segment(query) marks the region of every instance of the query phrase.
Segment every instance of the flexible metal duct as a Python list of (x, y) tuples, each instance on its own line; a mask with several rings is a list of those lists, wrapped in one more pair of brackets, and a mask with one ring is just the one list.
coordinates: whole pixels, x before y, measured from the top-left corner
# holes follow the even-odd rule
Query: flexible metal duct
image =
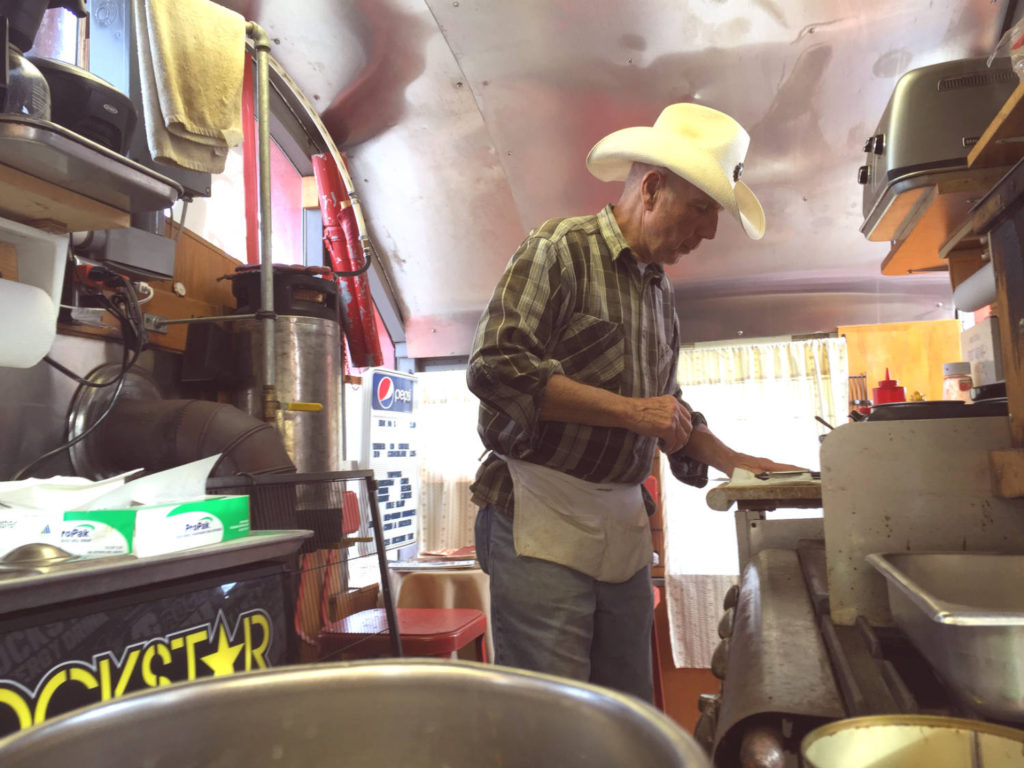
[(224, 454), (210, 473), (210, 477), (285, 472), (294, 472), (295, 468), (285, 449), (281, 436), (274, 426), (266, 423), (229, 404), (198, 400), (127, 400), (120, 401), (89, 441), (90, 452), (100, 459), (108, 474), (138, 468), (153, 471), (163, 470), (219, 453)]

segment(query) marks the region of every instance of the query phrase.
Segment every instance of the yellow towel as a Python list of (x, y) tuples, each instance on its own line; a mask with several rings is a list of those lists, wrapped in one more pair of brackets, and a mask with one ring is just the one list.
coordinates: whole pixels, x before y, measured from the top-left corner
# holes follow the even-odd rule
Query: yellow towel
[(154, 160), (202, 172), (221, 173), (224, 169), (228, 149), (242, 142), (241, 98), (245, 58), (245, 18), (208, 0), (133, 0), (133, 15), (139, 54), (140, 77), (148, 145)]

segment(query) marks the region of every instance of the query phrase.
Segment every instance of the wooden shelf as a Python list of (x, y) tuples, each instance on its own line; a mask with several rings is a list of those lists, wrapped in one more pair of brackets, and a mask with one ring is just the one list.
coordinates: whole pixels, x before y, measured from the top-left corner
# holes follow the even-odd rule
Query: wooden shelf
[(5, 165), (0, 165), (0, 216), (48, 231), (60, 234), (70, 232), (122, 228), (130, 226), (130, 214), (67, 189), (50, 183)]
[(940, 252), (966, 220), (972, 207), (998, 180), (1005, 169), (1000, 167), (986, 172), (961, 175), (934, 183), (921, 194), (899, 228), (892, 248), (882, 263), (881, 274), (890, 276), (929, 271), (945, 271), (949, 265)]
[(131, 214), (164, 210), (183, 194), (182, 187), (174, 181), (56, 124), (16, 114), (1, 114), (0, 120), (0, 212), (4, 217), (56, 233), (128, 227)]
[(1024, 156), (1024, 81), (1017, 86), (968, 155), (968, 167), (973, 168), (989, 168), (1013, 165)]
[(970, 236), (968, 219), (972, 206), (993, 187), (1011, 166), (1024, 156), (1024, 81), (1015, 89), (967, 156), (969, 174), (957, 174), (950, 180), (940, 180), (915, 197), (910, 210), (900, 210), (905, 216), (893, 237), (893, 244), (880, 269), (884, 275), (903, 275), (920, 272), (949, 270), (952, 261), (957, 261), (953, 285), (965, 278), (982, 259), (984, 249), (976, 246), (957, 246), (959, 241)]

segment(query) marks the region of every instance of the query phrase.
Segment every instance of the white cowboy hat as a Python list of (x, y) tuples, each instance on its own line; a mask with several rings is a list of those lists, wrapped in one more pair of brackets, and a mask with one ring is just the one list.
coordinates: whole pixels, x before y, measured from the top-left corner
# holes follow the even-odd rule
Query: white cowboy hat
[(631, 127), (616, 131), (597, 142), (587, 156), (587, 166), (592, 174), (603, 181), (624, 181), (633, 162), (641, 162), (667, 168), (704, 191), (737, 219), (750, 239), (761, 239), (765, 230), (765, 216), (761, 204), (747, 185), (739, 180), (750, 138), (741, 125), (729, 116), (712, 108), (690, 103), (668, 105), (661, 113), (652, 127)]

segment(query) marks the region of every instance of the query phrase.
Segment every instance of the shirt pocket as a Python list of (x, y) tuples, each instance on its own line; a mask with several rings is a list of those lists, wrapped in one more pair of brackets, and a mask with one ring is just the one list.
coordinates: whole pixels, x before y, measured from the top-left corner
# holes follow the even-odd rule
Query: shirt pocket
[(589, 315), (576, 313), (572, 317), (555, 348), (552, 355), (561, 365), (566, 376), (581, 383), (617, 391), (625, 367), (623, 330), (619, 324)]

